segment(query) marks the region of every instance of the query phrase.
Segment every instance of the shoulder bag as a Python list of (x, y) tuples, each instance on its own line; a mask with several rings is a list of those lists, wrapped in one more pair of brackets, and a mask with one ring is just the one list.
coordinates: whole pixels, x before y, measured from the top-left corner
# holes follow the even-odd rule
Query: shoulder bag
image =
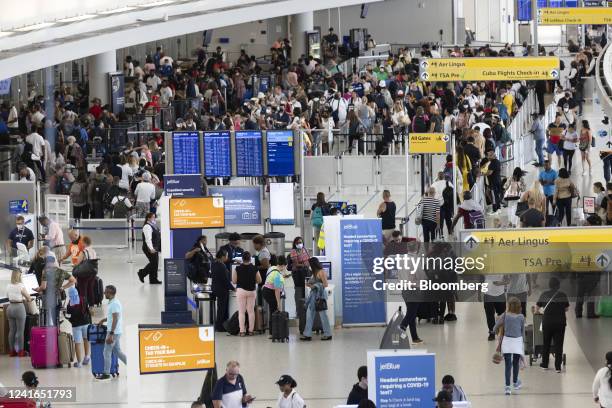
[[(545, 311), (549, 305), (553, 300), (556, 296), (559, 291), (558, 289), (551, 297), (542, 310), (541, 314), (544, 315)], [(543, 318), (541, 323), (540, 324), (539, 329), (542, 333), (543, 329)]]

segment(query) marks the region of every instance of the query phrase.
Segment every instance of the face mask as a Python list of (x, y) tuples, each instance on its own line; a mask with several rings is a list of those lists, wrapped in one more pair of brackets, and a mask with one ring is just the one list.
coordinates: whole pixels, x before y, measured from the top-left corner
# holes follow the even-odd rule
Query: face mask
[(151, 220), (150, 223), (151, 225), (155, 226), (156, 224), (156, 220)]
[(303, 250), (303, 243), (298, 243), (297, 245), (296, 243), (296, 248), (301, 250), (302, 248)]
[(23, 231), (25, 227), (24, 226), (23, 224), (19, 224), (18, 223), (17, 228), (19, 231)]
[(566, 113), (569, 112), (569, 108), (565, 108), (562, 110)]

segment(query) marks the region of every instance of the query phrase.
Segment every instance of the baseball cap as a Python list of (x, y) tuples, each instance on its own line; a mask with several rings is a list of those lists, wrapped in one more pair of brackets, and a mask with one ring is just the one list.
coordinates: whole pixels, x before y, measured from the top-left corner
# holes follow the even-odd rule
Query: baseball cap
[(379, 86), (382, 87), (386, 87), (386, 82), (384, 80), (380, 80), (379, 82)]
[(293, 388), (295, 388), (297, 385), (296, 381), (289, 375), (282, 375), (276, 383), (276, 384), (281, 385), (289, 385)]
[(436, 398), (433, 399), (434, 402), (452, 402), (452, 396), (449, 392), (445, 391), (441, 391), (437, 394)]

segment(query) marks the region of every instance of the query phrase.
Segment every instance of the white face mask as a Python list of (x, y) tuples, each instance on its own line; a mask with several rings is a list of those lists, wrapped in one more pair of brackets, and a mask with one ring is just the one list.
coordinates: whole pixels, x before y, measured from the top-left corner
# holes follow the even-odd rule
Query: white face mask
[(23, 224), (19, 224), (16, 226), (19, 231), (23, 231), (25, 227)]
[(303, 250), (303, 245), (302, 243), (298, 243), (297, 245), (296, 243), (296, 248), (301, 250), (302, 248)]
[(565, 108), (562, 110), (566, 113), (569, 112), (569, 108)]

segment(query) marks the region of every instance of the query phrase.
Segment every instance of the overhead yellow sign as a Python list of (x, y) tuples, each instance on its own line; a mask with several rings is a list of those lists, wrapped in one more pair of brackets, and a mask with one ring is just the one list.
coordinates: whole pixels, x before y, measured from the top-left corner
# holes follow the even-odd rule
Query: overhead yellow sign
[(167, 327), (159, 326), (157, 327), (143, 328), (139, 329), (139, 352), (140, 374), (147, 374), (201, 370), (215, 368), (215, 344), (213, 327), (190, 326), (186, 327)]
[(612, 8), (604, 7), (589, 7), (587, 8), (581, 7), (575, 8), (542, 8), (538, 9), (537, 16), (539, 25), (573, 25), (596, 24), (612, 24)]
[(443, 154), (447, 153), (447, 144), (449, 140), (449, 136), (443, 133), (411, 133), (409, 136), (409, 154)]
[(447, 58), (423, 59), (420, 63), (420, 78), (425, 81), (471, 81), (506, 80), (510, 81), (527, 80), (554, 80), (559, 78), (559, 57), (475, 57), (473, 58)]
[(552, 272), (592, 272), (609, 270), (612, 259), (612, 227), (589, 227), (587, 228), (534, 228), (495, 230), (466, 230), (461, 232), (462, 252), (464, 256), (479, 257), (485, 257), (485, 273), (529, 273)]

